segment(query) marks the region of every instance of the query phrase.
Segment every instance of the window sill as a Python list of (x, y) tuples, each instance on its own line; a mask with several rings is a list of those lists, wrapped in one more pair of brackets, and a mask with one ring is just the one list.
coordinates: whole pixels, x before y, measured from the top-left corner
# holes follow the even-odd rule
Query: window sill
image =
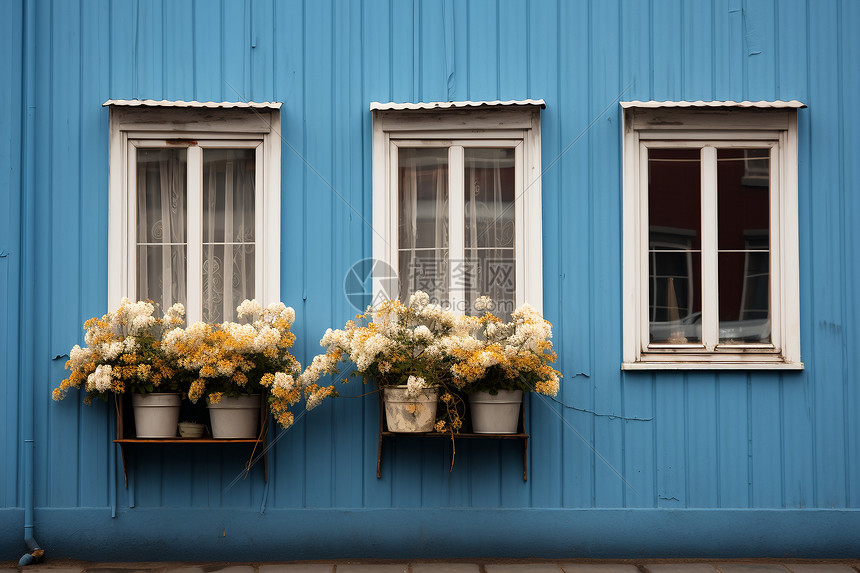
[(641, 361), (637, 362), (622, 362), (621, 369), (625, 371), (648, 370), (782, 370), (799, 371), (804, 369), (804, 364), (800, 362), (793, 363), (787, 362), (763, 361), (735, 361), (731, 362), (711, 361), (688, 362), (680, 361)]

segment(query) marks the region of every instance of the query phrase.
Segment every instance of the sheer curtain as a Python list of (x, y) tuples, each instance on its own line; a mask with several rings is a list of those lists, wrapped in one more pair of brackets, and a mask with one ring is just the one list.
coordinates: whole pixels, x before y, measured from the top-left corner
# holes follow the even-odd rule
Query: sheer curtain
[(433, 301), (448, 307), (451, 283), (465, 291), (466, 313), (471, 313), (474, 299), (482, 295), (489, 295), (496, 303), (495, 313), (506, 320), (513, 310), (515, 299), (515, 234), (514, 185), (515, 167), (514, 150), (510, 148), (465, 148), (464, 153), (464, 171), (454, 176), (464, 178), (464, 195), (456, 199), (464, 201), (464, 219), (453, 223), (464, 226), (465, 250), (462, 259), (449, 254), (448, 219), (448, 148), (400, 148), (399, 153), (398, 199), (399, 211), (399, 255), (400, 299), (404, 301), (416, 290), (427, 291)]
[(235, 319), (235, 309), (242, 300), (254, 297), (255, 235), (255, 151), (251, 149), (203, 149), (203, 286), (202, 315), (204, 321), (216, 323)]
[[(205, 148), (202, 154), (202, 164), (190, 165), (190, 169), (201, 169), (203, 173), (202, 205), (187, 205), (187, 149), (137, 149), (137, 298), (151, 299), (165, 309), (177, 302), (202, 306), (203, 321), (216, 323), (235, 318), (235, 309), (242, 300), (255, 297), (255, 149)], [(202, 260), (188, 260), (187, 223), (189, 217), (202, 217), (202, 251)], [(202, 293), (187, 293), (187, 275), (189, 263), (202, 272)]]
[(446, 148), (417, 149), (401, 148), (399, 156), (399, 184), (398, 188), (399, 220), (399, 296), (401, 301), (408, 301), (409, 296), (417, 290), (429, 293), (432, 302), (447, 306), (449, 297), (448, 188), (448, 153)]
[(494, 149), (466, 148), (465, 153), (465, 249), (467, 274), (466, 285), (467, 312), (474, 313), (472, 305), (477, 296), (488, 295), (495, 303), (493, 313), (506, 321), (514, 309), (515, 299), (515, 267), (514, 150), (507, 148)]
[(140, 148), (137, 153), (137, 244), (138, 258), (136, 284), (137, 299), (152, 300), (165, 309), (177, 302), (186, 304), (187, 212), (187, 149), (150, 149)]

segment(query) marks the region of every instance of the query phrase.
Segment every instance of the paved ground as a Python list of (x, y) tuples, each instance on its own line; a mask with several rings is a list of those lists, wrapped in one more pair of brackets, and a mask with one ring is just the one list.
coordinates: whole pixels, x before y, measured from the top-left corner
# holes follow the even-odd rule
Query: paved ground
[(72, 561), (50, 561), (19, 569), (11, 564), (0, 564), (0, 573), (97, 573), (860, 573), (860, 561), (807, 561), (779, 562), (768, 560), (749, 561), (681, 561), (567, 562), (563, 561), (517, 562), (462, 561), (452, 562), (385, 562), (377, 563), (341, 561), (331, 562), (265, 564), (183, 563), (92, 563)]

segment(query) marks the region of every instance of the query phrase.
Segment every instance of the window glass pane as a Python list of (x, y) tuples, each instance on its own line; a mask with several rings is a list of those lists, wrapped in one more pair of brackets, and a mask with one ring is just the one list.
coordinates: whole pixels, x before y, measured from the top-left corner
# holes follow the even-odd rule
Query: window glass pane
[(494, 313), (501, 318), (507, 318), (513, 310), (515, 291), (515, 152), (513, 148), (465, 148), (464, 153), (464, 200), (466, 260), (461, 265), (467, 278), (465, 295), (468, 313), (472, 313), (471, 304), (479, 296), (486, 295), (491, 297), (495, 303)]
[(463, 263), (455, 262), (453, 272), (455, 284), (462, 283), (466, 293), (465, 314), (483, 314), (483, 310), (476, 310), (472, 308), (475, 299), (479, 296), (486, 294), (492, 298), (494, 303), (492, 313), (504, 321), (508, 321), (515, 306), (515, 257), (513, 249), (477, 249), (471, 248), (465, 250), (466, 259)]
[(718, 199), (718, 245), (719, 335), (721, 344), (771, 342), (770, 320), (769, 229), (770, 222), (769, 149), (717, 149)]
[(186, 250), (187, 152), (185, 148), (169, 149), (152, 149), (138, 148), (136, 155), (136, 232), (137, 242), (136, 297), (142, 300), (151, 299), (165, 309), (177, 302), (186, 304)]
[(218, 322), (235, 319), (235, 309), (241, 301), (255, 297), (255, 190), (256, 154), (254, 149), (211, 149), (203, 149), (203, 257), (202, 268), (203, 278), (203, 321)]
[(649, 251), (649, 317), (651, 342), (677, 344), (701, 342), (701, 149), (678, 149), (649, 149), (648, 179)]
[(203, 236), (206, 243), (232, 243), (255, 242), (255, 186), (256, 154), (254, 149), (203, 149)]
[(203, 244), (203, 284), (202, 319), (207, 322), (218, 323), (235, 319), (236, 308), (243, 300), (254, 298), (255, 286), (255, 245), (251, 243), (229, 245), (219, 244)]
[(718, 245), (720, 250), (750, 250), (750, 239), (755, 239), (756, 249), (767, 251), (769, 247), (769, 202), (770, 198), (769, 179), (769, 149), (717, 149), (718, 198)]
[(749, 252), (721, 252), (718, 259), (719, 269), (719, 328), (720, 344), (770, 342), (769, 267), (769, 253), (751, 251)]
[(186, 304), (186, 276), (187, 254), (185, 245), (138, 245), (137, 254), (138, 263), (136, 277), (136, 295), (139, 300), (151, 300), (165, 310), (175, 303)]
[(678, 251), (652, 250), (649, 254), (649, 308), (650, 342), (676, 344), (696, 343), (701, 341), (701, 256), (699, 252), (689, 251)]
[(448, 301), (448, 171), (448, 148), (401, 148), (399, 152), (398, 195), (399, 216), (398, 231), (400, 299), (406, 301), (415, 290), (423, 290), (429, 294), (432, 302), (447, 305)]
[(401, 250), (399, 254), (399, 300), (406, 302), (412, 293), (418, 290), (428, 293), (432, 302), (447, 308), (449, 304), (449, 283), (448, 248), (436, 250), (429, 249), (412, 251), (408, 250)]

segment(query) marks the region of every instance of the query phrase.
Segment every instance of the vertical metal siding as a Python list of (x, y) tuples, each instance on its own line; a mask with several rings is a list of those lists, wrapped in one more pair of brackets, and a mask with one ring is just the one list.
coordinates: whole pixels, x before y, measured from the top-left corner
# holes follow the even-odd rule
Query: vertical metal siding
[[(8, 217), (0, 236), (0, 311), (4, 412), (0, 454), (5, 461), (18, 457), (18, 385), (36, 384), (38, 507), (106, 507), (110, 481), (117, 480), (120, 507), (266, 508), (860, 508), (860, 390), (857, 383), (860, 311), (855, 294), (860, 275), (857, 111), (860, 7), (849, 1), (618, 0), (589, 2), (488, 0), (393, 0), (279, 2), (272, 0), (85, 2), (43, 0), (38, 11), (35, 194), (35, 229), (19, 229), (21, 173), (21, 9), (16, 7), (4, 25), (3, 98), (0, 157)], [(263, 484), (261, 467), (228, 489), (244, 462), (242, 448), (137, 448), (128, 456), (134, 484), (128, 491), (109, 466), (111, 428), (106, 405), (80, 406), (74, 397), (54, 405), (49, 393), (63, 376), (64, 353), (80, 339), (83, 319), (106, 311), (107, 113), (99, 104), (109, 98), (282, 101), (282, 297), (297, 310), (297, 356), (307, 363), (324, 331), (355, 314), (342, 295), (342, 278), (351, 264), (371, 254), (370, 101), (546, 99), (542, 116), (545, 314), (552, 321), (565, 380), (559, 399), (576, 408), (566, 408), (538, 396), (530, 398), (529, 482), (521, 482), (519, 448), (507, 443), (458, 444), (455, 470), (448, 474), (449, 443), (385, 442), (382, 480), (375, 478), (377, 402), (358, 381), (341, 389), (344, 397), (309, 413), (279, 438), (270, 458), (270, 485)], [(800, 99), (810, 106), (800, 112), (800, 222), (803, 373), (719, 372), (621, 372), (621, 240), (619, 99)], [(7, 463), (0, 472), (0, 507), (20, 505), (19, 467)], [(33, 293), (34, 308), (22, 308), (22, 319), (33, 324), (34, 340), (17, 340), (19, 288)], [(33, 259), (21, 266), (19, 237), (32, 237)]]
[(19, 386), (15, 383), (19, 375), (20, 328), (19, 315), (21, 256), (20, 232), (21, 200), (19, 190), (22, 184), (22, 135), (23, 71), (19, 63), (23, 61), (23, 6), (19, 4), (9, 9), (0, 27), (0, 48), (7, 56), (0, 60), (0, 76), (2, 83), (0, 90), (0, 101), (7, 102), (0, 110), (0, 133), (6, 134), (0, 145), (0, 236), (0, 394), (2, 401), (3, 420), (0, 424), (0, 459), (6, 460), (5, 468), (0, 473), (0, 508), (20, 506), (22, 493), (19, 483), (21, 454), (19, 426)]

